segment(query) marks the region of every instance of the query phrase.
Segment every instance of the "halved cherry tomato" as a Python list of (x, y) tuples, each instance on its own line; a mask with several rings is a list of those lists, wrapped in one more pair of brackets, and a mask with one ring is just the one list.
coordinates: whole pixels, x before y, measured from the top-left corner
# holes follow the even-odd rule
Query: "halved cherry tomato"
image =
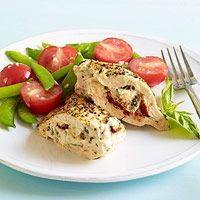
[(33, 74), (31, 68), (26, 65), (17, 63), (13, 63), (15, 64), (10, 64), (5, 67), (0, 73), (0, 87), (5, 86), (6, 86), (18, 83), (23, 82), (31, 78), (32, 74)]
[(94, 52), (95, 58), (100, 61), (112, 63), (118, 63), (119, 61), (123, 61), (127, 62), (131, 60), (132, 55), (133, 51), (131, 46), (125, 41), (121, 39), (115, 38), (107, 38), (102, 41), (95, 47)]
[(34, 80), (35, 81), (28, 82), (24, 84), (21, 88), (21, 96), (23, 100), (26, 105), (31, 111), (32, 112), (36, 114), (43, 114), (47, 113), (58, 106), (59, 105), (62, 94), (62, 90), (61, 86), (57, 85), (56, 85), (51, 89), (47, 91), (46, 91), (38, 81)]
[(168, 73), (168, 69), (166, 65), (161, 58), (153, 56), (149, 56), (145, 57), (142, 57), (134, 59), (129, 62), (129, 69), (133, 72), (138, 75), (146, 81), (148, 85), (152, 87), (164, 81)]
[(38, 59), (38, 63), (46, 68), (51, 72), (53, 72), (73, 62), (77, 54), (77, 53), (76, 49), (70, 46), (60, 47), (53, 46), (49, 46), (43, 50)]

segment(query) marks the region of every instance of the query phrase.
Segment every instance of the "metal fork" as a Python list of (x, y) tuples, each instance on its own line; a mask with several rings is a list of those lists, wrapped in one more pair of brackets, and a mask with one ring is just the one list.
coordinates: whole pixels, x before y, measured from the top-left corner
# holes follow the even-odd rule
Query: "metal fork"
[[(193, 88), (195, 86), (200, 85), (194, 76), (194, 75), (189, 64), (183, 51), (181, 46), (179, 46), (182, 57), (186, 68), (187, 73), (184, 71), (177, 54), (175, 47), (173, 47), (174, 54), (176, 58), (176, 62), (178, 66), (178, 70), (177, 67), (175, 65), (169, 50), (167, 47), (167, 52), (171, 65), (173, 73), (173, 74), (169, 72), (169, 78), (173, 80), (173, 85), (175, 89), (185, 89), (189, 96), (192, 102), (199, 117), (200, 119), (200, 100), (196, 94)], [(164, 55), (163, 50), (161, 50), (161, 54), (164, 62), (167, 63), (165, 58)]]

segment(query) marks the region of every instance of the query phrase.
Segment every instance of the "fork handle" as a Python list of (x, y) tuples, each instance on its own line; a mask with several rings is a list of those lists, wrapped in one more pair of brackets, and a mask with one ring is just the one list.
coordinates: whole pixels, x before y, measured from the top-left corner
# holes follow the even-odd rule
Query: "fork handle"
[(187, 92), (192, 102), (197, 113), (200, 119), (200, 100), (196, 94), (193, 88), (191, 87), (187, 88), (186, 87), (186, 92)]

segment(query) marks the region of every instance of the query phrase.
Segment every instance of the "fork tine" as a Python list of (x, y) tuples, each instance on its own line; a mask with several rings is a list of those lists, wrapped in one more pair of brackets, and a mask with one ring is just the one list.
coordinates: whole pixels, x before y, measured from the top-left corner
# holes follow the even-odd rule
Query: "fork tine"
[(182, 76), (184, 77), (182, 78), (181, 76), (181, 78), (185, 84), (186, 79), (185, 72), (184, 72), (179, 60), (175, 47), (173, 47), (174, 52), (178, 65), (179, 68)]
[(192, 83), (193, 83), (197, 82), (192, 71), (190, 66), (182, 49), (181, 45), (179, 45), (183, 59), (188, 73), (189, 74), (189, 78), (191, 82)]
[(166, 65), (166, 62), (163, 51), (161, 49), (161, 52), (162, 58)]
[[(164, 56), (163, 50), (161, 50), (161, 55), (163, 60), (165, 64), (167, 64), (166, 60)], [(172, 74), (170, 70), (169, 69), (168, 75), (171, 80), (172, 80), (173, 76), (172, 78)]]
[(174, 64), (170, 53), (168, 47), (167, 49), (168, 55), (171, 63), (172, 69), (174, 73), (175, 77), (175, 80), (177, 84), (179, 83), (179, 79), (178, 74), (177, 72)]

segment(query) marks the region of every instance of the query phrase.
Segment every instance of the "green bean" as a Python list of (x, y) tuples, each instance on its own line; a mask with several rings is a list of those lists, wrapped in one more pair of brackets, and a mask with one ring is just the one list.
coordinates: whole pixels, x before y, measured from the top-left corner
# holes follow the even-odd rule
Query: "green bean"
[(138, 58), (141, 57), (137, 52), (134, 52), (132, 55), (132, 59)]
[(5, 99), (0, 106), (0, 121), (4, 126), (9, 127), (16, 127), (14, 123), (14, 117), (17, 105), (18, 105), (20, 98), (18, 97), (11, 97), (6, 99)]
[(51, 74), (47, 69), (40, 65), (35, 61), (29, 57), (20, 53), (21, 52), (13, 51), (6, 51), (5, 53), (8, 57), (17, 62), (25, 64), (31, 67), (34, 72), (35, 73), (37, 77), (40, 81), (45, 89), (45, 90), (49, 90), (50, 89), (54, 86), (55, 82), (52, 75)]
[(37, 61), (39, 56), (43, 50), (44, 49), (34, 49), (27, 47), (26, 49), (28, 56), (29, 56), (36, 61)]
[(77, 79), (75, 73), (74, 75), (74, 71), (73, 68), (75, 64), (76, 65), (80, 64), (84, 59), (80, 53), (79, 53), (75, 60), (74, 65), (71, 66), (69, 66), (69, 70), (68, 73), (62, 82), (61, 85), (63, 89), (63, 97), (64, 97), (73, 91), (75, 83), (76, 83)]
[(66, 44), (66, 46), (71, 46), (75, 48), (76, 50), (82, 54), (84, 58), (90, 59), (94, 59), (94, 49), (96, 46), (96, 45), (100, 43), (99, 41), (95, 41), (95, 42), (86, 43), (82, 43), (78, 44), (79, 43), (71, 44)]
[(20, 88), (26, 83), (24, 82), (20, 83), (19, 83), (12, 85), (8, 86), (0, 87), (0, 99), (6, 98), (9, 97), (18, 96), (20, 93)]
[(17, 113), (20, 119), (24, 122), (29, 124), (33, 124), (38, 122), (38, 120), (36, 118), (28, 109), (22, 102), (20, 102), (17, 108)]
[(57, 81), (64, 77), (68, 73), (72, 66), (73, 67), (75, 65), (77, 65), (85, 59), (83, 57), (79, 52), (77, 56), (75, 59), (74, 63), (73, 63), (61, 68), (58, 70), (52, 73), (53, 76), (56, 81)]

